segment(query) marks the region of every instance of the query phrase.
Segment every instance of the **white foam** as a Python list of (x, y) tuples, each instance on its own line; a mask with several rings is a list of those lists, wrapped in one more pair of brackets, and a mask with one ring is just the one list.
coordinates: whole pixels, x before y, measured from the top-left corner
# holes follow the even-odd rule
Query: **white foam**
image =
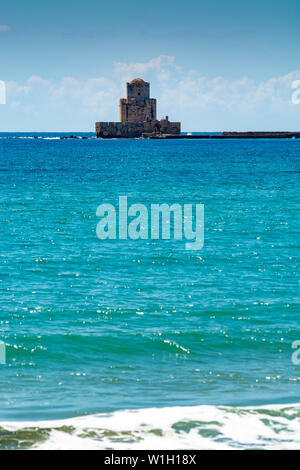
[(300, 449), (300, 404), (294, 405), (274, 405), (270, 406), (237, 408), (208, 406), (155, 408), (136, 410), (117, 411), (109, 414), (101, 414), (54, 421), (26, 422), (10, 422), (0, 423), (0, 427), (12, 432), (26, 428), (51, 429), (49, 438), (41, 444), (36, 444), (35, 449), (116, 449), (123, 450), (128, 449), (167, 450), (178, 449), (251, 449), (257, 448), (270, 449)]

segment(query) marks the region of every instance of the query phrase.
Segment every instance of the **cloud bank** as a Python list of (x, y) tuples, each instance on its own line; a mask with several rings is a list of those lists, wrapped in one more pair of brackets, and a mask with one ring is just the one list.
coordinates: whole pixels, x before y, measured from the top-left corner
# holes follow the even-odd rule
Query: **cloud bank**
[[(125, 83), (135, 77), (140, 76), (151, 83), (152, 96), (157, 98), (159, 118), (167, 114), (173, 120), (181, 120), (183, 130), (198, 131), (244, 130), (299, 130), (300, 106), (295, 106), (292, 102), (292, 85), (295, 80), (300, 79), (300, 70), (294, 71), (279, 77), (272, 77), (264, 81), (256, 82), (248, 77), (239, 77), (235, 80), (227, 80), (224, 76), (208, 77), (193, 70), (185, 70), (180, 67), (172, 56), (161, 55), (146, 62), (128, 64), (118, 62), (113, 64), (113, 69), (110, 77), (96, 77), (81, 81), (75, 77), (65, 77), (58, 81), (33, 75), (23, 83), (7, 82), (7, 106), (23, 117), (23, 130), (25, 115), (30, 130), (34, 124), (44, 122), (43, 130), (94, 130), (94, 121), (99, 120), (119, 120), (118, 109), (119, 98), (125, 97)], [(40, 126), (35, 130), (42, 130)]]

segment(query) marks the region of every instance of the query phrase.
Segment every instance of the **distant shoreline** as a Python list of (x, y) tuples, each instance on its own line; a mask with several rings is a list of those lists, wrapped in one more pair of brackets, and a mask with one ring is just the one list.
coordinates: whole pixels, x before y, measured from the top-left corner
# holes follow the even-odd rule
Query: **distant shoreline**
[(186, 132), (179, 135), (169, 134), (161, 134), (135, 138), (117, 137), (112, 138), (110, 137), (104, 138), (106, 137), (97, 138), (94, 132), (79, 132), (75, 133), (61, 132), (36, 132), (32, 133), (28, 132), (0, 132), (0, 139), (35, 139), (58, 140), (71, 140), (75, 139), (82, 140), (133, 140), (145, 140), (152, 139), (156, 140), (173, 139), (177, 140), (188, 139), (198, 139), (202, 140), (209, 139), (215, 139), (219, 140), (230, 139), (300, 139), (300, 132), (282, 131), (249, 131), (247, 132), (216, 132), (214, 133)]
[(172, 135), (152, 136), (148, 138), (153, 139), (213, 139), (285, 139), (300, 138), (300, 132), (223, 132), (220, 134), (194, 134), (190, 133), (186, 135), (179, 135), (181, 136)]

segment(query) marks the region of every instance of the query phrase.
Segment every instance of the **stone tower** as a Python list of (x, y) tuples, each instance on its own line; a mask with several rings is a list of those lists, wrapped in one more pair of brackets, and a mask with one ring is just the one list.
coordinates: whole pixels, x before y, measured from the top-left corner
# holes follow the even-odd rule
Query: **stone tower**
[(127, 98), (123, 99), (120, 99), (120, 121), (125, 124), (129, 122), (134, 123), (152, 122), (156, 120), (156, 99), (150, 99), (150, 84), (139, 78), (136, 78), (127, 84)]
[(149, 137), (169, 135), (174, 136), (180, 135), (181, 126), (180, 122), (170, 122), (167, 116), (159, 121), (157, 119), (157, 114), (156, 99), (150, 98), (150, 83), (146, 82), (140, 78), (136, 78), (127, 84), (127, 97), (120, 100), (120, 122), (96, 122), (96, 134), (98, 138), (130, 138)]

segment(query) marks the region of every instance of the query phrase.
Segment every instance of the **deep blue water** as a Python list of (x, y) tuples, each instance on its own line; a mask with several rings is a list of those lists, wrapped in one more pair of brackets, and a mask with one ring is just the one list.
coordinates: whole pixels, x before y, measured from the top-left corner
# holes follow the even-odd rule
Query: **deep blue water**
[[(13, 139), (0, 139), (0, 290), (0, 339), (7, 345), (7, 365), (0, 365), (0, 420), (54, 419), (131, 408), (208, 405), (252, 406), (300, 402), (300, 367), (291, 362), (293, 340), (300, 340), (298, 267), (299, 245), (299, 166), (300, 142), (296, 140), (200, 140), (69, 140)], [(106, 201), (117, 206), (118, 195), (127, 195), (129, 204), (174, 203), (201, 203), (205, 205), (205, 244), (201, 251), (186, 251), (182, 241), (166, 240), (120, 240), (100, 241), (96, 236), (96, 207)]]

